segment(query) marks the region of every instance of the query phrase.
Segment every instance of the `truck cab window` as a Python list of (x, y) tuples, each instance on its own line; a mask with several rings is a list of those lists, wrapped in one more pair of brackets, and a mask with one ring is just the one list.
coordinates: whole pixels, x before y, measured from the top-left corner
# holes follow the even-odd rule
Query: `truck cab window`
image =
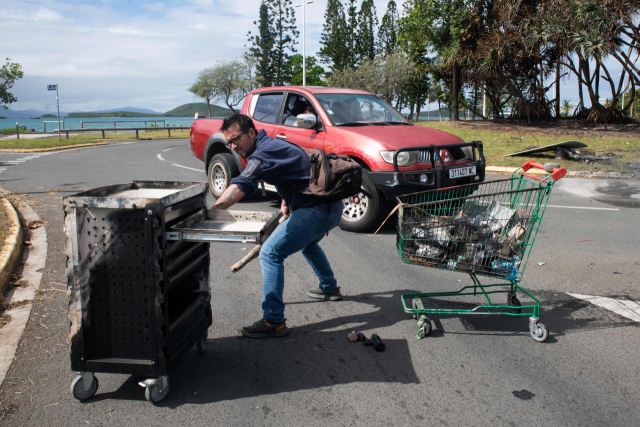
[(317, 115), (310, 101), (305, 97), (301, 95), (297, 94), (289, 94), (287, 101), (285, 105), (285, 110), (281, 120), (281, 124), (288, 126), (296, 126), (297, 121), (296, 117), (300, 114), (304, 114), (305, 112), (314, 111), (311, 113)]

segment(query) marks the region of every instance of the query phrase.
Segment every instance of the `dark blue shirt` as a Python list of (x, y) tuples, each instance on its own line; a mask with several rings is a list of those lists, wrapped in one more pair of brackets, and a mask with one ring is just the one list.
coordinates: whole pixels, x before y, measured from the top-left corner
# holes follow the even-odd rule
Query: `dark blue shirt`
[(231, 183), (237, 185), (239, 189), (247, 195), (252, 195), (257, 191), (260, 179), (275, 186), (278, 193), (284, 200), (287, 206), (292, 212), (300, 208), (314, 207), (325, 208), (331, 211), (342, 210), (342, 201), (332, 202), (324, 200), (320, 197), (302, 194), (291, 188), (292, 183), (304, 188), (309, 184), (311, 167), (309, 158), (304, 151), (291, 143), (269, 137), (264, 130), (260, 130), (255, 140), (255, 151), (249, 156), (246, 167), (241, 175), (232, 179)]

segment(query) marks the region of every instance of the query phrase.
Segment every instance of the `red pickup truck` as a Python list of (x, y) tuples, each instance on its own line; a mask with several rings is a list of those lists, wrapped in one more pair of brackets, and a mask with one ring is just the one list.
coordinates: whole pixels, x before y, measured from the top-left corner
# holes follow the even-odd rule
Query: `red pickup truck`
[[(367, 231), (378, 225), (385, 218), (398, 195), (483, 181), (485, 176), (485, 163), (481, 141), (465, 143), (455, 135), (421, 126), (415, 126), (382, 99), (365, 91), (338, 88), (285, 86), (263, 88), (250, 91), (240, 112), (252, 117), (258, 130), (264, 129), (269, 136), (285, 140), (304, 147), (314, 148), (319, 147), (327, 152), (350, 156), (363, 166), (366, 172), (363, 176), (362, 193), (346, 200), (340, 228), (351, 231)], [(217, 197), (227, 188), (231, 179), (242, 171), (246, 162), (225, 146), (225, 137), (220, 131), (222, 119), (198, 118), (198, 113), (190, 129), (191, 150), (196, 157), (203, 161), (211, 192)]]

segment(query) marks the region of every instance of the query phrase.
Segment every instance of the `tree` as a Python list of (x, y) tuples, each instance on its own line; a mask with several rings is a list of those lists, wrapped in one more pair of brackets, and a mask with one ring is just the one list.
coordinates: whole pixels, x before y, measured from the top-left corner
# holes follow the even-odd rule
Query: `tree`
[(258, 22), (254, 21), (254, 25), (258, 25), (258, 35), (252, 35), (250, 30), (248, 33), (248, 40), (252, 45), (247, 54), (256, 60), (256, 77), (262, 86), (273, 86), (274, 78), (274, 68), (272, 60), (272, 52), (274, 45), (274, 37), (273, 18), (269, 13), (269, 8), (265, 0), (261, 1), (260, 10)]
[(11, 63), (10, 58), (6, 58), (6, 64), (0, 68), (0, 104), (3, 109), (8, 109), (7, 105), (17, 101), (17, 97), (8, 91), (14, 86), (15, 81), (23, 78), (24, 73), (23, 73), (21, 65), (18, 63)]
[(206, 68), (198, 73), (198, 76), (195, 82), (188, 90), (190, 92), (206, 101), (208, 109), (208, 116), (211, 117), (211, 111), (210, 107), (211, 101), (214, 98), (212, 74), (214, 69), (212, 68)]
[(320, 40), (321, 48), (318, 53), (318, 55), (323, 63), (328, 65), (332, 73), (339, 71), (349, 64), (350, 53), (346, 38), (346, 29), (347, 25), (342, 3), (338, 0), (328, 0), (324, 17), (325, 21)]
[(265, 0), (269, 5), (270, 14), (273, 20), (274, 37), (274, 42), (272, 56), (272, 62), (274, 73), (273, 83), (277, 86), (285, 85), (282, 72), (290, 58), (289, 52), (295, 53), (296, 40), (299, 35), (296, 25), (295, 13), (292, 4), (292, 0)]
[(355, 48), (357, 63), (358, 65), (368, 60), (373, 61), (376, 57), (376, 40), (375, 35), (378, 22), (375, 5), (374, 6), (373, 0), (363, 0), (358, 15), (358, 26), (356, 34), (356, 44)]
[(571, 100), (563, 100), (561, 110), (562, 114), (566, 117), (570, 115), (573, 110), (575, 106), (572, 102)]
[[(297, 54), (292, 56), (286, 65), (283, 73), (285, 81), (293, 85), (302, 85), (303, 79), (303, 66), (302, 55)], [(325, 86), (327, 85), (323, 78), (325, 74), (325, 71), (323, 67), (317, 64), (316, 58), (312, 56), (308, 56), (306, 59), (306, 82), (308, 86)]]
[(209, 75), (211, 80), (213, 99), (217, 99), (223, 101), (232, 111), (236, 112), (235, 107), (246, 97), (247, 93), (255, 87), (256, 83), (256, 78), (252, 75), (254, 64), (248, 59), (243, 60), (236, 59), (229, 61), (224, 61), (218, 62), (216, 66), (212, 68)]
[(345, 66), (355, 69), (357, 61), (356, 50), (357, 42), (358, 20), (358, 12), (356, 4), (356, 0), (347, 0), (346, 9), (346, 24), (344, 28), (344, 33), (343, 37), (347, 48), (347, 57)]
[(398, 39), (397, 35), (398, 31), (398, 19), (399, 17), (397, 7), (395, 1), (391, 0), (387, 5), (387, 9), (382, 19), (378, 34), (379, 51), (386, 55), (392, 54), (398, 45)]

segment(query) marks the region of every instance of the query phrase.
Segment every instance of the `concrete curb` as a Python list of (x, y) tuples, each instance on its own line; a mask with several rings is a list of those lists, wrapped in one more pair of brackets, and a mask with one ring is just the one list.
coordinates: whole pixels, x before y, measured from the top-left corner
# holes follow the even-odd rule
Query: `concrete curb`
[(0, 152), (19, 153), (42, 152), (55, 151), (83, 147), (97, 146), (104, 145), (108, 145), (108, 142), (102, 141), (103, 142), (81, 144), (61, 146), (57, 147), (44, 148), (28, 149), (0, 149)]
[(5, 240), (5, 244), (0, 254), (0, 295), (3, 295), (8, 285), (12, 273), (20, 259), (22, 248), (23, 232), (17, 212), (11, 203), (4, 196), (0, 196), (3, 206), (11, 223), (9, 230), (9, 234)]
[[(568, 171), (567, 176), (573, 177), (590, 178), (613, 179), (634, 179), (633, 174), (629, 173), (608, 172), (586, 171)], [(486, 166), (486, 172), (500, 173), (511, 174), (519, 168), (513, 167)], [(537, 169), (531, 169), (526, 173), (538, 175), (546, 175), (547, 172)]]
[[(0, 385), (2, 384), (10, 368), (24, 331), (29, 320), (34, 301), (41, 283), (46, 263), (48, 247), (46, 227), (42, 226), (31, 231), (30, 235), (31, 245), (24, 249), (21, 260), (25, 264), (18, 272), (27, 284), (8, 290), (7, 299), (14, 307), (4, 312), (10, 317), (9, 322), (0, 328)], [(20, 206), (20, 214), (27, 223), (41, 219), (29, 205)]]

